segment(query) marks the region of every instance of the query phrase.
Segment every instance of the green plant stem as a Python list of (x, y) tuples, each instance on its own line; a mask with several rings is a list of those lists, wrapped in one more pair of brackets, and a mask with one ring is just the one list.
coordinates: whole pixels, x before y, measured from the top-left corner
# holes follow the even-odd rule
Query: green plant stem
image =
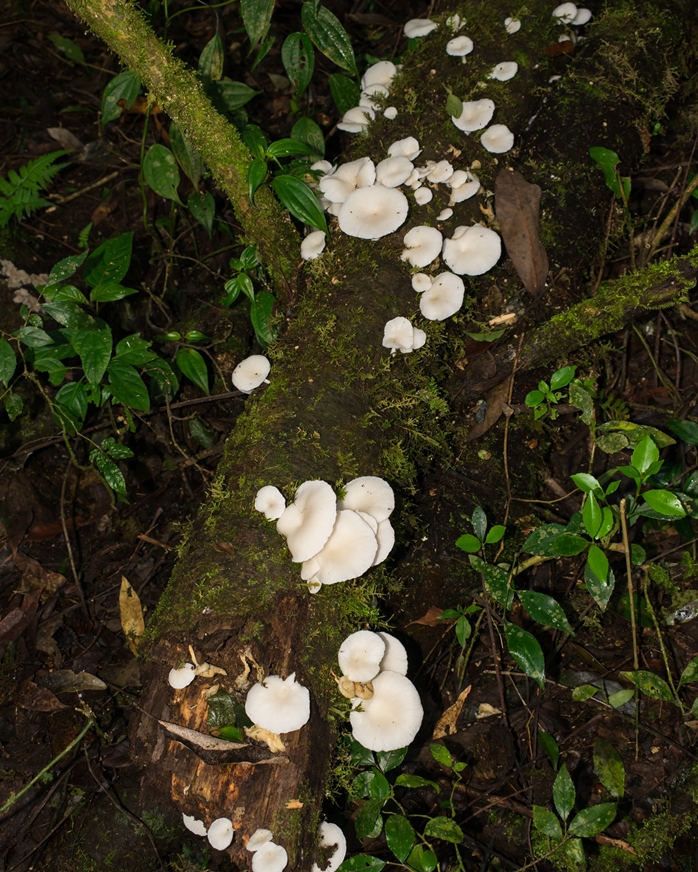
[(681, 710), (682, 716), (685, 715), (685, 709), (679, 695), (673, 680), (667, 653), (663, 640), (660, 626), (653, 606), (649, 597), (649, 578), (647, 573), (645, 572), (643, 580), (643, 587), (645, 598), (656, 632), (669, 684), (674, 695), (677, 704)]
[[(639, 662), (637, 642), (637, 631), (632, 574), (632, 567), (630, 555), (630, 547), (628, 535), (626, 508), (626, 499), (621, 499), (620, 504), (620, 517), (623, 543), (625, 550), (625, 557), (629, 603), (631, 619), (631, 628), (633, 652), (633, 667), (636, 672), (639, 668)], [(639, 760), (639, 692), (636, 685), (635, 690), (635, 752), (636, 760)]]

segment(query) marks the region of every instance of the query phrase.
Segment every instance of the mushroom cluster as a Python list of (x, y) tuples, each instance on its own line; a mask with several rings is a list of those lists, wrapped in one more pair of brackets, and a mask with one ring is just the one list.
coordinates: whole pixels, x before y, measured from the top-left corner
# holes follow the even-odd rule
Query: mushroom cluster
[(202, 821), (184, 813), (182, 814), (184, 827), (196, 835), (203, 836), (207, 836), (210, 844), (215, 850), (225, 850), (232, 843), (234, 836), (234, 828), (231, 820), (227, 818), (219, 818), (213, 821), (208, 829)]
[[(368, 67), (361, 80), (361, 93), (358, 106), (349, 109), (338, 124), (336, 128), (351, 133), (358, 133), (366, 130), (369, 123), (382, 109), (374, 97), (388, 97), (390, 86), (399, 68), (390, 61), (381, 61)], [(396, 107), (387, 107), (383, 113), (388, 119), (394, 119), (397, 115)]]
[(288, 863), (288, 856), (285, 848), (273, 842), (273, 835), (270, 830), (259, 828), (248, 839), (246, 849), (253, 854), (251, 864), (252, 872), (283, 872)]
[(394, 544), (395, 536), (389, 517), (395, 505), (394, 494), (389, 484), (377, 476), (363, 476), (351, 481), (345, 486), (343, 498), (338, 501), (332, 486), (321, 480), (309, 480), (300, 485), (291, 504), (285, 505), (283, 496), (278, 489), (268, 486), (258, 491), (254, 506), (268, 517), (277, 519), (277, 531), (285, 537), (293, 562), (301, 563), (301, 578), (307, 582), (310, 591), (316, 593), (322, 586), (358, 578), (371, 567), (385, 561)]
[(562, 24), (569, 24), (575, 26), (580, 26), (585, 24), (591, 19), (592, 15), (591, 11), (586, 8), (578, 8), (573, 2), (565, 2), (556, 7), (552, 13), (553, 17), (557, 19)]

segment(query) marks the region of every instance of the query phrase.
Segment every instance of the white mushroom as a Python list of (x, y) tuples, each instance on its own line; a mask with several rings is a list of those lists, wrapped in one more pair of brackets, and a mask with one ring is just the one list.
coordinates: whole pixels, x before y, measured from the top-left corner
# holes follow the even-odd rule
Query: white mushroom
[(454, 173), (454, 169), (448, 160), (441, 160), (430, 167), (429, 171), (426, 176), (427, 181), (435, 184), (442, 183), (447, 183)]
[[(378, 523), (378, 528), (376, 532), (376, 536), (378, 543), (378, 549), (372, 565), (377, 566), (387, 558), (395, 543), (395, 532), (388, 518)], [(413, 351), (423, 346), (426, 341), (426, 333), (422, 330), (418, 328), (414, 328), (413, 345)]]
[(440, 321), (450, 317), (460, 310), (464, 297), (464, 284), (460, 277), (449, 272), (445, 272), (436, 277), (430, 288), (420, 296), (420, 310), (426, 319)]
[(256, 495), (254, 506), (256, 510), (263, 513), (268, 520), (278, 520), (283, 513), (286, 507), (285, 498), (277, 487), (269, 485), (259, 489)]
[(427, 35), (436, 29), (438, 24), (429, 19), (411, 19), (405, 24), (403, 29), (406, 37), (411, 38), (419, 38)]
[(329, 484), (320, 480), (311, 480), (303, 483), (298, 489), (292, 503), (288, 505), (277, 522), (277, 531), (286, 538), (293, 562), (303, 562), (316, 554), (323, 546), (331, 534), (336, 514), (336, 496)]
[(347, 846), (346, 839), (340, 827), (334, 824), (325, 821), (320, 824), (319, 831), (320, 840), (319, 845), (320, 848), (329, 848), (335, 846), (335, 850), (327, 862), (327, 865), (322, 869), (314, 862), (311, 872), (335, 872), (344, 860), (347, 850)]
[(378, 673), (372, 681), (374, 692), (370, 699), (354, 701), (356, 708), (361, 707), (361, 711), (352, 711), (350, 715), (353, 736), (362, 746), (375, 751), (391, 751), (407, 746), (412, 742), (420, 728), (423, 717), (423, 710), (418, 692), (414, 686), (405, 676), (388, 671)]
[(431, 287), (432, 281), (431, 277), (424, 273), (417, 273), (412, 276), (411, 284), (414, 290), (419, 293), (423, 293)]
[(239, 363), (235, 368), (232, 375), (232, 382), (234, 387), (244, 393), (250, 393), (263, 383), (268, 383), (267, 376), (270, 371), (270, 361), (263, 355), (252, 355)]
[(306, 724), (310, 717), (310, 695), (308, 689), (297, 682), (293, 672), (285, 679), (273, 674), (256, 684), (249, 690), (245, 703), (245, 712), (252, 722), (262, 728), (276, 734), (294, 732)]
[(370, 108), (357, 106), (350, 109), (343, 116), (342, 121), (337, 124), (337, 129), (351, 133), (358, 133), (366, 130), (370, 121), (374, 119), (375, 115), (374, 111)]
[(415, 198), (416, 202), (420, 205), (425, 205), (432, 200), (433, 196), (432, 190), (426, 187), (419, 187), (415, 192)]
[(288, 856), (286, 850), (272, 841), (268, 841), (257, 850), (253, 855), (251, 865), (253, 872), (283, 872), (288, 862)]
[(393, 120), (397, 117), (398, 111), (394, 106), (390, 106), (385, 109), (383, 114), (388, 120)]
[(326, 243), (326, 235), (324, 231), (320, 230), (315, 230), (308, 234), (301, 243), (300, 251), (302, 260), (312, 260), (318, 257), (324, 251)]
[(399, 316), (385, 323), (382, 346), (391, 350), (392, 355), (398, 350), (404, 353), (409, 353), (415, 350), (415, 329), (409, 320), (401, 316)]
[(376, 535), (371, 528), (356, 511), (346, 509), (338, 511), (332, 533), (321, 551), (303, 563), (300, 576), (304, 581), (315, 580), (327, 585), (358, 578), (372, 566), (378, 547)]
[(411, 175), (414, 168), (412, 162), (408, 159), (402, 156), (397, 156), (384, 159), (376, 166), (376, 180), (378, 184), (389, 188), (396, 187), (406, 182)]
[(339, 504), (339, 508), (365, 512), (376, 519), (379, 523), (389, 517), (395, 506), (395, 498), (393, 490), (389, 483), (377, 476), (362, 476), (348, 482), (345, 487), (344, 497)]
[(380, 664), (380, 671), (384, 672), (388, 671), (404, 675), (406, 675), (408, 670), (408, 661), (407, 652), (403, 644), (394, 636), (385, 632), (378, 631), (378, 634), (385, 643), (385, 652)]
[(390, 61), (381, 61), (368, 67), (361, 79), (361, 87), (363, 91), (373, 85), (379, 84), (389, 87), (397, 71), (395, 64)]
[(207, 834), (209, 842), (214, 849), (220, 850), (224, 850), (233, 842), (234, 832), (232, 821), (227, 818), (218, 818), (211, 823)]
[(382, 185), (375, 185), (367, 188), (360, 188), (349, 195), (339, 211), (338, 217), (340, 229), (348, 235), (368, 239), (377, 239), (395, 231), (405, 222), (408, 211), (408, 203), (404, 194), (395, 188), (388, 188)]
[(473, 51), (473, 42), (468, 36), (460, 36), (452, 39), (447, 43), (446, 50), (447, 54), (451, 56), (464, 57)]
[(478, 100), (465, 102), (462, 103), (462, 111), (459, 117), (452, 116), (451, 120), (457, 128), (467, 133), (479, 130), (486, 126), (491, 119), (495, 109), (495, 105), (493, 101), (487, 98)]
[(408, 231), (403, 240), (406, 247), (401, 254), (401, 259), (406, 261), (415, 267), (424, 267), (432, 263), (440, 254), (443, 244), (443, 238), (441, 233), (438, 229), (424, 225), (414, 227)]
[(513, 34), (519, 31), (521, 27), (521, 23), (520, 19), (515, 19), (508, 16), (504, 21), (506, 32), (510, 34)]
[(419, 143), (415, 138), (410, 136), (392, 143), (387, 151), (388, 155), (393, 157), (398, 156), (402, 156), (407, 158), (412, 161), (421, 153), (421, 149)]
[[(480, 183), (478, 178), (474, 175), (468, 172), (462, 172), (466, 179), (458, 185), (451, 185), (451, 193), (449, 203), (453, 205), (468, 199), (477, 194), (480, 188)], [(448, 182), (453, 182), (453, 179)]]
[(175, 689), (182, 689), (192, 683), (196, 675), (194, 664), (187, 662), (181, 667), (171, 669), (168, 676), (168, 683)]
[(207, 836), (207, 829), (202, 821), (191, 816), (183, 813), (183, 822), (186, 828), (193, 833), (200, 836)]
[(452, 217), (453, 213), (453, 208), (448, 207), (443, 210), (437, 216), (437, 221), (443, 221), (447, 220)]
[(386, 644), (379, 634), (370, 631), (360, 630), (347, 637), (341, 644), (338, 654), (338, 662), (343, 674), (354, 682), (365, 683), (372, 680), (379, 672), (381, 661), (385, 654)]
[(577, 8), (575, 4), (571, 2), (566, 2), (557, 6), (552, 12), (552, 16), (558, 19), (562, 23), (571, 23), (577, 14)]
[(376, 167), (370, 158), (366, 157), (340, 165), (334, 172), (323, 177), (319, 183), (319, 187), (327, 199), (334, 203), (343, 203), (351, 192), (359, 188), (373, 185), (376, 178)]
[(488, 75), (488, 78), (504, 82), (513, 78), (516, 74), (518, 70), (518, 64), (512, 60), (508, 62), (500, 62), (492, 69)]
[(499, 154), (507, 152), (513, 147), (514, 141), (514, 135), (505, 124), (496, 124), (489, 127), (480, 137), (480, 141), (484, 148), (491, 153)]
[(387, 97), (389, 93), (389, 89), (383, 84), (376, 83), (369, 86), (362, 90), (359, 102), (359, 107), (367, 107), (377, 111), (381, 108), (379, 103), (373, 99), (375, 96)]
[(273, 835), (270, 830), (262, 828), (258, 828), (248, 839), (246, 847), (247, 851), (254, 852), (260, 849), (265, 844), (273, 840)]
[(459, 275), (479, 275), (485, 273), (495, 265), (501, 255), (501, 239), (496, 232), (479, 224), (468, 227), (461, 226), (455, 229), (452, 239), (445, 239), (443, 251), (443, 258), (448, 267), (455, 273)]
[(576, 14), (574, 18), (570, 23), (574, 26), (580, 26), (586, 24), (590, 20), (592, 16), (592, 12), (587, 8), (578, 8)]

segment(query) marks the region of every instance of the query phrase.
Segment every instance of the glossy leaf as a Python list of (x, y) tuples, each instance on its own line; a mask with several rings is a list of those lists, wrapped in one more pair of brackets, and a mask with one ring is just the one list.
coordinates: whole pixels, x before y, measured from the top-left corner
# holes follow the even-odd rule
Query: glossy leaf
[(189, 142), (184, 136), (176, 122), (171, 122), (169, 131), (170, 139), (170, 144), (175, 157), (184, 173), (188, 177), (195, 189), (198, 189), (199, 182), (204, 168), (204, 163), (199, 153)]
[(616, 522), (612, 510), (607, 506), (602, 507), (602, 518), (600, 526), (596, 533), (594, 538), (601, 539), (609, 534), (613, 528)]
[(267, 165), (265, 160), (254, 158), (251, 162), (248, 168), (248, 174), (247, 178), (248, 188), (248, 194), (250, 202), (254, 203), (254, 195), (265, 179), (267, 172)]
[(302, 180), (290, 175), (278, 175), (274, 179), (272, 184), (275, 192), (281, 202), (295, 218), (318, 229), (328, 232), (325, 216), (314, 193)]
[(291, 131), (291, 138), (305, 143), (313, 149), (313, 151), (322, 157), (325, 152), (325, 146), (324, 137), (321, 129), (317, 123), (310, 118), (304, 117), (298, 120), (294, 125)]
[(606, 582), (602, 581), (591, 568), (588, 561), (585, 565), (584, 576), (585, 585), (588, 591), (599, 607), (602, 612), (606, 609), (615, 584), (615, 577), (612, 569), (608, 570), (607, 578)]
[(30, 348), (38, 348), (53, 344), (53, 341), (46, 331), (38, 327), (30, 326), (25, 326), (15, 331), (13, 335), (19, 339)]
[(589, 491), (582, 512), (582, 514), (587, 534), (593, 539), (597, 534), (602, 522), (602, 510), (594, 493)]
[(436, 838), (456, 844), (461, 844), (464, 837), (462, 830), (453, 819), (445, 817), (432, 818), (428, 821), (424, 830), (425, 837), (430, 838)]
[(340, 73), (336, 73), (329, 76), (328, 81), (331, 95), (339, 111), (342, 115), (350, 109), (357, 106), (360, 96), (360, 87), (356, 81)]
[(483, 573), (485, 586), (489, 594), (497, 602), (505, 608), (509, 608), (513, 598), (513, 593), (509, 588), (509, 582), (508, 573), (500, 567), (485, 563)]
[(250, 71), (253, 71), (269, 52), (275, 43), (275, 36), (268, 36), (262, 40), (254, 60), (250, 67)]
[(213, 227), (213, 222), (215, 215), (215, 200), (210, 192), (201, 193), (195, 190), (189, 197), (187, 202), (187, 206), (193, 216), (206, 230), (211, 237)]
[(583, 843), (580, 838), (569, 838), (564, 847), (564, 852), (573, 865), (571, 868), (582, 870), (586, 868), (586, 863), (587, 857)]
[(687, 445), (698, 446), (698, 423), (687, 420), (670, 420), (665, 423), (679, 439)]
[(103, 91), (101, 109), (101, 121), (102, 125), (119, 118), (122, 112), (119, 102), (123, 100), (127, 109), (131, 107), (141, 91), (141, 81), (132, 71), (126, 70), (113, 78), (107, 85)]
[(65, 327), (72, 329), (79, 329), (88, 326), (92, 319), (80, 306), (72, 302), (64, 301), (58, 301), (56, 302), (43, 304), (44, 311), (55, 321)]
[(215, 81), (219, 80), (223, 76), (224, 54), (224, 47), (220, 36), (216, 33), (209, 41), (203, 49), (199, 58), (198, 67), (199, 72), (204, 79)]
[(273, 294), (267, 291), (261, 291), (255, 297), (250, 308), (250, 317), (257, 339), (264, 349), (275, 340), (278, 333), (278, 329), (274, 313), (274, 308), (277, 301)]
[(551, 761), (554, 769), (557, 770), (559, 762), (560, 753), (558, 744), (553, 736), (539, 729), (538, 736), (539, 743)]
[(3, 400), (3, 404), (10, 421), (14, 421), (21, 413), (23, 411), (24, 405), (23, 401), (19, 395), (9, 391), (5, 396)]
[(72, 40), (57, 33), (50, 33), (48, 38), (66, 57), (70, 61), (78, 63), (84, 63), (85, 59), (81, 48)]
[(304, 30), (318, 49), (340, 67), (358, 76), (358, 72), (350, 38), (341, 23), (331, 11), (325, 7), (319, 6), (315, 11), (311, 2), (305, 2), (302, 7), (301, 16)]
[(92, 288), (108, 282), (119, 283), (125, 276), (129, 268), (132, 254), (132, 248), (133, 232), (129, 231), (111, 239), (102, 244), (89, 255), (85, 264), (84, 273), (85, 282)]
[(109, 325), (103, 324), (100, 328), (93, 327), (79, 330), (71, 331), (70, 336), (73, 348), (80, 358), (87, 381), (93, 384), (99, 384), (103, 377), (111, 357), (112, 349), (112, 337)]
[(215, 94), (223, 110), (229, 112), (234, 112), (246, 105), (249, 101), (262, 92), (254, 90), (245, 84), (240, 82), (236, 82), (225, 76), (224, 78), (213, 84)]
[(5, 338), (0, 338), (0, 380), (7, 388), (15, 371), (17, 362), (15, 353), (9, 342)]
[(366, 801), (361, 807), (355, 819), (355, 827), (357, 838), (362, 839), (370, 837), (375, 838), (380, 834), (382, 827), (382, 816), (381, 812), (386, 800), (382, 798), (373, 798)]
[(510, 654), (523, 670), (528, 675), (538, 682), (542, 688), (545, 683), (545, 665), (544, 656), (539, 643), (532, 634), (513, 624), (505, 621), (505, 635), (508, 649)]
[(288, 35), (282, 45), (281, 56), (284, 68), (294, 90), (296, 99), (300, 97), (309, 85), (314, 71), (314, 51), (311, 41), (307, 35), (303, 33), (296, 32)]
[(615, 709), (617, 709), (624, 705), (632, 699), (635, 694), (634, 689), (623, 689), (609, 695), (608, 698), (608, 703)]
[(199, 387), (207, 395), (209, 395), (209, 390), (208, 371), (206, 363), (202, 355), (196, 349), (188, 348), (180, 348), (176, 357), (176, 362), (182, 374)]
[(562, 608), (556, 600), (547, 594), (531, 591), (519, 591), (517, 595), (532, 619), (543, 625), (574, 635), (573, 631)]
[(506, 532), (506, 527), (502, 525), (494, 525), (488, 532), (485, 538), (485, 544), (495, 544), (501, 541)]
[(674, 702), (674, 696), (669, 686), (666, 681), (648, 670), (637, 670), (635, 671), (626, 671), (619, 673), (622, 677), (631, 682), (642, 692), (647, 696), (669, 702)]
[(114, 356), (124, 362), (133, 365), (142, 365), (158, 357), (151, 349), (151, 342), (142, 339), (139, 334), (132, 334), (119, 341), (116, 346)]
[(607, 187), (618, 197), (622, 197), (620, 185), (616, 171), (616, 167), (620, 160), (619, 156), (614, 152), (604, 147), (598, 146), (589, 149), (590, 158), (603, 170)]
[(381, 872), (385, 865), (385, 861), (381, 859), (368, 855), (359, 854), (345, 859), (338, 868), (338, 872)]
[(695, 656), (689, 663), (682, 672), (678, 686), (680, 687), (685, 684), (698, 681), (698, 656)]
[(270, 23), (275, 4), (273, 0), (241, 0), (240, 11), (244, 26), (250, 41), (251, 48), (255, 46), (266, 34), (269, 28)]
[(605, 584), (608, 578), (609, 566), (608, 559), (602, 549), (595, 545), (591, 545), (589, 549), (588, 558), (588, 564), (590, 569), (594, 573), (601, 583)]
[(468, 553), (476, 553), (481, 549), (482, 545), (481, 541), (472, 534), (465, 534), (456, 539), (456, 547)]
[(305, 154), (312, 155), (314, 158), (318, 156), (314, 149), (306, 143), (294, 139), (286, 138), (272, 142), (267, 149), (267, 154), (274, 158), (288, 157), (292, 155)]
[(180, 175), (176, 160), (172, 152), (165, 145), (155, 144), (150, 147), (143, 160), (142, 167), (145, 181), (154, 192), (165, 198), (181, 204), (177, 191), (180, 181)]
[(568, 833), (573, 836), (591, 838), (604, 831), (615, 819), (617, 808), (616, 803), (601, 803), (584, 809), (577, 814), (569, 824)]
[(126, 483), (123, 475), (117, 464), (99, 449), (93, 449), (90, 453), (89, 457), (90, 461), (99, 471), (103, 477), (107, 485), (118, 494), (122, 496), (126, 496)]
[(179, 379), (167, 361), (158, 358), (144, 366), (142, 373), (151, 377), (156, 391), (166, 396), (171, 400), (174, 396), (179, 388)]
[(487, 528), (487, 518), (485, 512), (480, 506), (476, 506), (472, 514), (471, 521), (475, 535), (481, 542), (485, 539)]
[(574, 805), (576, 795), (576, 791), (567, 767), (564, 764), (560, 769), (553, 785), (553, 798), (556, 810), (563, 821), (567, 820)]
[(100, 449), (114, 459), (120, 460), (133, 458), (135, 456), (133, 451), (127, 446), (117, 442), (113, 437), (107, 437), (101, 442)]
[(590, 684), (583, 684), (576, 687), (572, 690), (572, 698), (576, 701), (585, 701), (593, 697), (599, 692), (599, 688)]
[(390, 815), (386, 821), (384, 827), (387, 844), (399, 862), (404, 862), (407, 858), (411, 851), (415, 841), (415, 832), (411, 824), (407, 818), (400, 814)]
[(94, 302), (110, 302), (117, 301), (131, 295), (138, 293), (137, 289), (125, 287), (117, 282), (106, 281), (93, 288), (90, 294), (90, 300)]
[(662, 489), (643, 491), (642, 496), (648, 505), (657, 513), (665, 516), (674, 518), (685, 517), (686, 513), (680, 501), (674, 494), (667, 490)]
[(39, 372), (47, 372), (50, 383), (55, 386), (59, 386), (65, 379), (67, 372), (67, 368), (63, 362), (56, 357), (42, 356), (34, 359), (34, 369)]
[(522, 550), (526, 553), (538, 556), (549, 556), (552, 548), (558, 537), (565, 532), (565, 525), (552, 523), (550, 524), (544, 524), (536, 528), (527, 538), (523, 545)]
[(576, 370), (576, 366), (566, 366), (559, 369), (551, 375), (550, 386), (551, 390), (555, 391), (559, 390), (563, 387), (567, 386), (574, 376)]
[(554, 556), (575, 556), (585, 550), (589, 544), (588, 540), (574, 534), (568, 533), (561, 533), (551, 545), (548, 554)]
[(78, 421), (82, 422), (87, 414), (88, 402), (86, 387), (83, 381), (68, 383), (58, 391), (55, 397), (55, 401), (69, 412), (72, 418)]
[(361, 766), (372, 766), (375, 762), (375, 758), (373, 752), (363, 746), (353, 738), (351, 738), (349, 744), (350, 758), (353, 765), (358, 767)]
[(440, 787), (436, 782), (426, 779), (421, 776), (415, 775), (401, 774), (396, 778), (395, 785), (403, 787), (415, 789), (417, 788), (428, 787), (436, 792), (440, 792)]
[(88, 250), (76, 255), (72, 255), (59, 261), (51, 270), (49, 276), (46, 287), (61, 282), (70, 277), (76, 272), (85, 260), (88, 254)]
[(261, 129), (256, 125), (252, 124), (248, 124), (241, 130), (241, 138), (254, 157), (263, 159), (268, 145), (268, 141)]
[(559, 820), (555, 814), (544, 807), (533, 805), (533, 824), (536, 829), (553, 839), (558, 841), (562, 839), (562, 830)]
[(406, 861), (408, 867), (418, 872), (432, 872), (436, 869), (438, 862), (436, 855), (429, 849), (425, 848), (421, 845), (416, 845), (411, 852)]
[(119, 360), (115, 359), (110, 364), (108, 368), (109, 382), (109, 389), (115, 401), (128, 407), (148, 412), (150, 411), (150, 399), (147, 388), (141, 376), (134, 367)]
[(44, 287), (43, 291), (44, 297), (52, 302), (72, 302), (87, 306), (88, 301), (84, 294), (76, 287), (72, 285), (51, 285)]
[(449, 750), (443, 745), (436, 743), (431, 743), (429, 747), (433, 758), (439, 763), (447, 768), (451, 768), (453, 763), (453, 758)]
[(389, 783), (385, 777), (381, 772), (376, 771), (369, 784), (369, 797), (376, 799), (387, 799), (391, 794), (391, 788)]
[(376, 755), (377, 764), (382, 772), (388, 772), (400, 765), (404, 759), (408, 749), (407, 747), (389, 751), (385, 751), (377, 752)]
[(456, 623), (455, 632), (456, 637), (460, 645), (464, 648), (467, 641), (471, 637), (472, 629), (470, 623), (465, 615), (461, 615)]
[(593, 752), (593, 763), (594, 769), (601, 783), (616, 800), (624, 795), (625, 769), (621, 756), (613, 745), (605, 738), (597, 737), (594, 743)]
[(632, 466), (642, 474), (646, 473), (651, 465), (659, 459), (659, 450), (649, 435), (646, 435), (637, 445), (634, 450), (631, 459)]

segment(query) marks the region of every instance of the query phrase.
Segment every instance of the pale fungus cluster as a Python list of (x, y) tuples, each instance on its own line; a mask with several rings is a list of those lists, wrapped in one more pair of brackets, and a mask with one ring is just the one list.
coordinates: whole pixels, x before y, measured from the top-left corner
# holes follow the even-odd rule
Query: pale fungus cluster
[(185, 827), (190, 831), (196, 835), (207, 837), (211, 847), (217, 850), (224, 850), (229, 847), (233, 840), (234, 836), (234, 828), (230, 819), (221, 817), (213, 821), (207, 829), (203, 821), (183, 813), (183, 822)]
[(259, 828), (249, 837), (246, 847), (247, 851), (252, 853), (251, 867), (253, 872), (283, 872), (288, 863), (288, 856), (285, 848), (273, 842), (273, 833), (267, 829)]

